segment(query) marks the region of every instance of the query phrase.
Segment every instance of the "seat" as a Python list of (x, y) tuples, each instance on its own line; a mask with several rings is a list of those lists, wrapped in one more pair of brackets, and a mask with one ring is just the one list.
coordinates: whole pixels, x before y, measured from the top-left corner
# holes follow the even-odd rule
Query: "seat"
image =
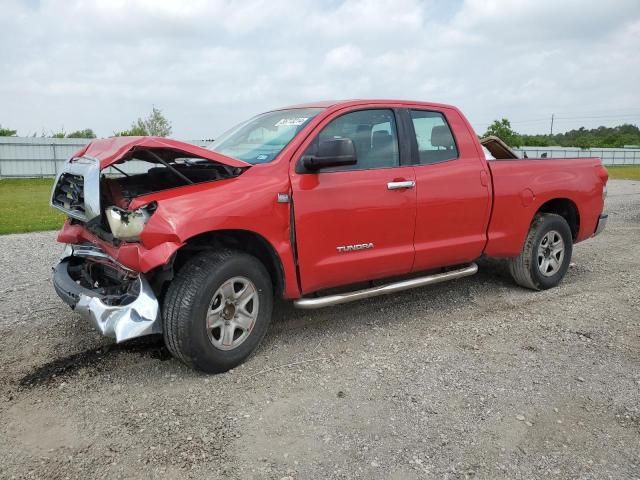
[(391, 145), (393, 138), (389, 132), (385, 131), (377, 131), (373, 133), (372, 142), (372, 149), (376, 151), (387, 147)]
[(444, 147), (446, 149), (452, 149), (455, 145), (455, 143), (449, 128), (446, 125), (434, 126), (431, 133), (431, 142), (432, 146), (440, 147)]
[(428, 152), (428, 161), (424, 163), (431, 163), (455, 158), (457, 155), (454, 139), (448, 126), (446, 125), (434, 126), (431, 132), (431, 144), (433, 147), (437, 147), (437, 150)]

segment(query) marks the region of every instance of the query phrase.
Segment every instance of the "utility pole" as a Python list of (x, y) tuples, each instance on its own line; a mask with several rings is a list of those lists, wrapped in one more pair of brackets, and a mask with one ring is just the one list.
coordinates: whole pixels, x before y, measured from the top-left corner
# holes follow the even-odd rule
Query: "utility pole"
[(553, 128), (554, 118), (554, 114), (552, 114), (551, 118), (550, 135), (553, 135)]

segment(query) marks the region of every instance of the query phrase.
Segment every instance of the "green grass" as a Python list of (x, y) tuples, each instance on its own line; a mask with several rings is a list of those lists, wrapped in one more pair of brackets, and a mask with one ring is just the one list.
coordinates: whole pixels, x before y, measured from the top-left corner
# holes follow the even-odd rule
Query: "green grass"
[(613, 179), (621, 179), (640, 180), (640, 165), (630, 165), (628, 166), (606, 166), (607, 170), (609, 173), (609, 177)]
[(60, 228), (65, 218), (63, 214), (49, 207), (49, 200), (53, 182), (53, 178), (37, 178), (35, 179), (0, 179), (0, 234), (31, 232), (35, 231), (54, 230)]

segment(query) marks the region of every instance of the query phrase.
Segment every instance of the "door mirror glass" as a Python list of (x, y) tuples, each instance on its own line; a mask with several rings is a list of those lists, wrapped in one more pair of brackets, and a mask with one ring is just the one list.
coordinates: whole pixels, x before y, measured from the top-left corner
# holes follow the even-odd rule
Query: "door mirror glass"
[(313, 171), (329, 167), (337, 167), (357, 164), (357, 159), (356, 150), (353, 141), (349, 138), (333, 138), (319, 141), (316, 154), (312, 155), (305, 155), (303, 158), (303, 164), (306, 170)]

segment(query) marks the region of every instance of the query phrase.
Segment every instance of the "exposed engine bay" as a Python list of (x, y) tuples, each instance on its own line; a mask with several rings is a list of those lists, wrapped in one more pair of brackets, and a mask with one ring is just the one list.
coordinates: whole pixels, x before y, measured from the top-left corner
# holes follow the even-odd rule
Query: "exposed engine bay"
[(133, 211), (128, 210), (133, 198), (156, 192), (200, 183), (216, 181), (235, 177), (241, 174), (245, 168), (227, 165), (169, 148), (137, 148), (131, 149), (116, 162), (103, 169), (95, 179), (97, 188), (94, 189), (96, 199), (93, 216), (87, 215), (86, 209), (87, 197), (92, 196), (86, 192), (87, 175), (66, 173), (61, 174), (52, 198), (52, 205), (68, 213), (73, 222), (79, 222), (85, 224), (88, 230), (104, 240), (117, 245), (120, 241), (137, 241), (144, 226), (157, 207), (156, 203), (152, 202)]
[(101, 204), (105, 206), (115, 205), (121, 208), (126, 208), (132, 199), (142, 195), (192, 184), (212, 181), (235, 177), (242, 173), (243, 169), (224, 165), (200, 158), (185, 158), (182, 152), (167, 149), (157, 150), (134, 149), (121, 160), (105, 169), (101, 176)]

